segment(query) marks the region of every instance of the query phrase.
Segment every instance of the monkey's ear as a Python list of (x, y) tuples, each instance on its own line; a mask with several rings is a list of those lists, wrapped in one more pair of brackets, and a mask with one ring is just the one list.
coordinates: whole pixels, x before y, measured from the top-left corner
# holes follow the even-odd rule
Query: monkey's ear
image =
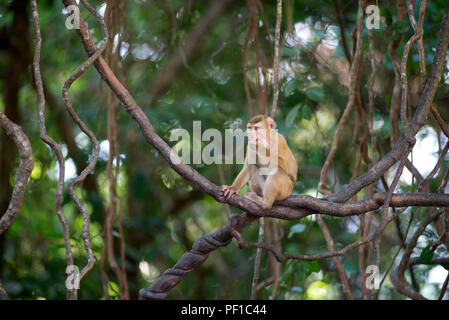
[(276, 124), (274, 120), (270, 117), (267, 117), (266, 119), (270, 128), (270, 129), (274, 129), (276, 128)]

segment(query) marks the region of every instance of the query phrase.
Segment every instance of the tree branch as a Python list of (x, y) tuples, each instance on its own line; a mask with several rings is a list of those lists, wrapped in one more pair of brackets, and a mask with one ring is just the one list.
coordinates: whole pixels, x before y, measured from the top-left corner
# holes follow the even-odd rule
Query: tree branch
[(95, 167), (100, 151), (100, 147), (95, 135), (84, 123), (78, 116), (73, 108), (70, 100), (68, 91), (74, 81), (82, 75), (101, 55), (105, 49), (108, 43), (108, 33), (104, 22), (101, 16), (95, 9), (88, 4), (86, 0), (81, 0), (84, 6), (93, 14), (100, 24), (103, 36), (103, 40), (99, 48), (92, 53), (86, 62), (85, 62), (76, 69), (70, 77), (65, 80), (62, 89), (62, 97), (67, 110), (75, 122), (79, 127), (89, 138), (93, 145), (92, 152), (92, 156), (87, 167), (82, 171), (80, 175), (76, 177), (68, 183), (68, 192), (75, 203), (78, 209), (83, 214), (83, 227), (82, 236), (88, 260), (87, 265), (80, 271), (79, 280), (80, 280), (92, 269), (94, 262), (94, 258), (90, 243), (89, 226), (89, 217), (88, 213), (82, 204), (74, 189), (74, 186), (84, 181), (86, 177), (90, 174)]
[[(69, 226), (65, 217), (62, 211), (62, 202), (64, 185), (65, 167), (65, 161), (61, 150), (58, 144), (51, 137), (47, 135), (45, 121), (45, 104), (46, 104), (40, 68), (41, 37), (40, 30), (38, 11), (36, 0), (32, 0), (31, 3), (33, 19), (33, 25), (35, 36), (35, 48), (33, 64), (34, 70), (34, 76), (39, 105), (38, 116), (39, 128), (41, 140), (47, 144), (52, 149), (56, 156), (59, 166), (59, 172), (55, 205), (56, 213), (60, 221), (63, 231), (66, 254), (67, 266), (73, 265), (74, 263), (70, 241)], [(77, 298), (77, 290), (67, 288), (67, 299), (71, 300)]]
[[(385, 199), (386, 194), (375, 194), (372, 198), (355, 203), (342, 204), (364, 187), (376, 181), (390, 167), (399, 159), (403, 152), (404, 147), (400, 144), (401, 137), (392, 151), (382, 160), (377, 163), (368, 173), (357, 178), (346, 187), (326, 200), (305, 196), (296, 196), (277, 203), (271, 210), (263, 210), (253, 202), (237, 195), (233, 195), (229, 201), (225, 201), (220, 188), (189, 166), (182, 163), (177, 164), (172, 161), (170, 148), (165, 141), (158, 136), (147, 116), (137, 104), (128, 91), (118, 80), (101, 56), (93, 63), (103, 79), (119, 98), (125, 109), (137, 123), (146, 141), (156, 149), (173, 169), (185, 179), (196, 185), (219, 202), (226, 202), (248, 213), (233, 217), (239, 221), (234, 229), (239, 231), (254, 220), (256, 216), (266, 216), (289, 220), (302, 218), (315, 212), (337, 216), (346, 216), (360, 214), (379, 208)], [(169, 270), (151, 286), (149, 291), (141, 290), (142, 298), (163, 298), (167, 296), (169, 290), (182, 280), (187, 273), (203, 262), (211, 251), (230, 242), (232, 238), (230, 230), (231, 219), (227, 226), (210, 235), (199, 238), (194, 246), (194, 250), (184, 255), (174, 268)], [(410, 123), (411, 131), (415, 134), (423, 123), (442, 73), (443, 63), (449, 40), (448, 6), (445, 13), (438, 37), (438, 43), (431, 74), (427, 82), (415, 116)], [(441, 194), (428, 194), (413, 193), (401, 195), (392, 195), (389, 206), (449, 206), (449, 195)], [(93, 39), (82, 18), (80, 24), (80, 29), (76, 30), (88, 54), (92, 55), (96, 49)], [(75, 0), (62, 0), (66, 6), (75, 4)]]
[(157, 280), (147, 289), (141, 289), (139, 292), (141, 298), (148, 299), (163, 299), (167, 297), (171, 289), (175, 286), (189, 273), (205, 261), (210, 253), (220, 247), (228, 245), (231, 241), (233, 237), (233, 232), (239, 232), (245, 227), (255, 220), (255, 217), (245, 214), (239, 215), (231, 215), (230, 219), (225, 227), (216, 231), (213, 233), (204, 235), (197, 239), (193, 245), (191, 250), (183, 255), (173, 268), (166, 270), (162, 276)]
[(21, 127), (12, 122), (1, 110), (0, 112), (0, 127), (5, 131), (8, 136), (12, 138), (16, 145), (20, 156), (20, 161), (14, 184), (14, 186), (9, 205), (5, 213), (0, 217), (0, 234), (4, 233), (14, 222), (20, 212), (27, 184), (32, 170), (34, 166), (34, 162), (32, 150), (30, 142), (27, 136), (21, 128)]
[[(442, 75), (443, 68), (449, 42), (449, 3), (446, 3), (443, 19), (439, 29), (435, 54), (429, 78), (427, 80), (422, 94), (420, 97), (416, 111), (410, 123), (410, 136), (415, 136), (424, 123), (428, 113), (437, 88)], [(330, 201), (341, 202), (345, 202), (360, 190), (376, 181), (392, 166), (397, 162), (408, 149), (408, 145), (404, 134), (401, 134), (393, 148), (383, 159), (378, 162), (367, 172), (351, 182), (344, 188), (328, 198)]]

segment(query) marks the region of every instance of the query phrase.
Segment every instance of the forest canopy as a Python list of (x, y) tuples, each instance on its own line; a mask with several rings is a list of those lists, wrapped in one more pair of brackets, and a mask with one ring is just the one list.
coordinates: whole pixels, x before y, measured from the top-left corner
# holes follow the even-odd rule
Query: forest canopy
[[(190, 0), (1, 0), (0, 13), (0, 299), (275, 299), (280, 300), (353, 299), (448, 299), (449, 267), (449, 107), (449, 66), (447, 61), (449, 38), (449, 1), (439, 0), (348, 0), (245, 0), (196, 1)], [(299, 165), (292, 195), (267, 210), (243, 196), (251, 190), (249, 185), (228, 199), (223, 194), (221, 185), (230, 185), (242, 168), (243, 148), (233, 147), (231, 157), (227, 154), (226, 133), (244, 132), (249, 119), (258, 114), (271, 115)]]

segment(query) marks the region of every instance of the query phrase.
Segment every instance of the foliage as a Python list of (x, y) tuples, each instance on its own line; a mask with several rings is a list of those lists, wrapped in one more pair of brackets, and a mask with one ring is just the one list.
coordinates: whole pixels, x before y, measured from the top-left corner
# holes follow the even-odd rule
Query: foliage
[[(179, 45), (183, 43), (207, 9), (208, 1), (145, 1), (129, 0), (126, 7), (126, 25), (117, 26), (124, 36), (121, 58), (122, 80), (151, 120), (157, 133), (167, 142), (174, 128), (184, 128), (191, 132), (194, 121), (201, 121), (202, 129), (215, 128), (222, 132), (231, 127), (243, 127), (249, 117), (243, 79), (243, 47), (248, 19), (246, 1), (236, 1), (214, 24), (169, 88), (154, 104), (150, 105), (155, 76)], [(129, 115), (121, 107), (118, 114), (120, 165), (117, 192), (121, 199), (123, 224), (126, 244), (126, 267), (131, 295), (136, 298), (139, 289), (148, 286), (165, 270), (173, 266), (199, 236), (223, 228), (228, 218), (225, 207), (191, 186), (171, 169), (144, 140)], [(338, 77), (345, 69), (332, 69), (346, 62), (332, 0), (308, 1), (292, 0), (292, 10), (284, 10), (282, 29), (283, 39), (290, 37), (288, 20), (289, 15), (298, 31), (310, 33), (305, 41), (284, 41), (282, 49), (280, 100), (277, 118), (278, 129), (287, 139), (299, 164), (299, 174), (294, 193), (316, 196), (320, 170), (326, 158), (338, 121), (344, 110), (348, 95), (346, 84)], [(19, 82), (18, 112), (21, 116), (19, 122), (31, 141), (35, 162), (20, 216), (0, 241), (0, 278), (11, 299), (65, 299), (66, 263), (62, 228), (56, 215), (54, 204), (58, 171), (56, 159), (39, 137), (37, 99), (31, 79), (25, 72)], [(48, 134), (61, 144), (70, 178), (86, 166), (92, 147), (82, 132), (70, 120), (68, 127), (60, 125), (62, 115), (68, 119), (59, 91), (64, 81), (87, 57), (74, 30), (66, 30), (62, 2), (39, 1), (41, 32), (43, 36), (41, 66), (47, 98), (46, 122)], [(256, 250), (241, 250), (233, 243), (211, 254), (208, 260), (174, 289), (169, 298), (247, 299), (250, 295)], [(390, 56), (385, 49), (390, 40), (402, 34), (397, 52), (401, 53), (412, 32), (409, 21), (396, 21), (396, 9), (381, 2), (382, 28), (373, 32), (381, 58), (377, 66), (374, 125), (379, 153), (384, 156), (390, 149), (391, 128), (389, 111), (394, 72)], [(90, 232), (95, 260), (94, 269), (81, 281), (80, 299), (105, 299), (100, 268), (104, 255), (103, 222), (109, 199), (107, 167), (108, 149), (104, 146), (93, 175), (94, 186), (87, 182), (77, 190), (88, 210), (91, 220)], [(338, 274), (332, 259), (308, 262), (290, 260), (283, 263), (277, 299), (329, 299), (344, 298)], [(73, 84), (70, 93), (75, 110), (102, 142), (107, 140), (107, 88), (92, 67)], [(327, 251), (323, 235), (314, 216), (298, 221), (281, 221), (286, 236), (282, 241), (283, 251), (311, 255)], [(351, 180), (356, 161), (357, 145), (353, 143), (356, 117), (354, 110), (342, 135), (342, 142), (334, 159), (331, 173), (334, 191)], [(82, 218), (66, 191), (62, 208), (70, 226), (70, 237), (76, 265), (83, 266), (86, 262), (82, 239)], [(425, 16), (424, 48), (429, 71), (445, 1), (431, 1)], [(264, 11), (259, 21), (260, 46), (269, 66), (272, 60), (276, 7), (273, 1), (261, 1)], [(343, 219), (325, 217), (337, 248), (358, 240), (359, 221), (355, 218)], [(230, 184), (238, 172), (238, 165), (202, 165), (192, 166), (216, 184)], [(395, 227), (389, 226), (382, 240), (381, 269), (385, 271), (400, 244)], [(356, 298), (361, 297), (357, 249), (341, 258)], [(5, 111), (5, 99), (12, 48), (0, 45), (0, 109)], [(434, 254), (429, 248), (438, 237), (434, 227), (430, 226), (419, 242), (419, 260), (424, 263), (431, 261)], [(0, 5), (0, 38), (14, 32), (13, 13), (8, 3)], [(444, 119), (449, 119), (448, 100), (448, 80), (443, 77), (434, 102)], [(344, 31), (350, 47), (358, 7), (355, 1), (344, 12)], [(362, 51), (365, 57), (360, 84), (364, 90), (362, 98), (367, 103), (367, 88), (370, 75), (369, 49), (366, 44)], [(12, 185), (19, 159), (15, 148), (1, 140), (1, 153), (14, 155), (8, 181)], [(408, 77), (419, 76), (419, 52), (415, 46), (411, 51), (407, 71)], [(256, 89), (254, 63), (254, 51), (249, 52), (249, 78), (254, 100)], [(83, 9), (82, 13), (97, 40), (101, 39), (101, 33), (93, 16)], [(380, 299), (403, 299), (387, 280)], [(434, 266), (430, 265), (415, 273), (419, 287), (438, 285), (426, 283), (427, 272)], [(429, 185), (437, 190), (448, 166), (447, 160)], [(268, 253), (263, 254), (261, 268), (261, 280), (270, 276)], [(112, 299), (117, 299), (117, 281), (113, 272), (108, 271), (111, 287), (108, 291)], [(399, 228), (403, 230), (416, 209), (411, 208), (398, 218)], [(432, 119), (426, 125), (433, 127), (440, 151), (444, 145), (443, 135)], [(258, 228), (255, 223), (244, 231), (245, 239), (257, 240)], [(72, 135), (79, 152), (76, 156), (70, 153), (67, 132)], [(396, 191), (411, 191), (411, 182), (402, 181)], [(260, 297), (267, 298), (273, 288), (271, 284), (261, 291)], [(32, 24), (28, 37), (30, 58), (32, 54)], [(99, 9), (104, 1), (90, 1)], [(416, 218), (411, 225), (412, 232), (420, 221)], [(366, 172), (369, 166), (363, 163), (359, 172)], [(328, 49), (316, 51), (324, 42)], [(116, 247), (120, 236), (114, 231)], [(323, 60), (318, 54), (331, 53)], [(411, 107), (416, 108), (416, 100), (411, 100)], [(375, 187), (384, 192), (381, 183)], [(268, 101), (273, 97), (270, 89)]]

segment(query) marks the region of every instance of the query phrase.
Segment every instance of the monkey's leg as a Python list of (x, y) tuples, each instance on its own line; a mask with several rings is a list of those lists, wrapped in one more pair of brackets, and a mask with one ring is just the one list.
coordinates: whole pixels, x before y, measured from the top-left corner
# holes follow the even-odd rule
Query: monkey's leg
[(245, 197), (257, 203), (257, 204), (265, 209), (264, 205), (264, 201), (262, 197), (258, 195), (254, 192), (250, 192), (246, 194)]
[(273, 204), (277, 199), (279, 192), (279, 186), (277, 181), (269, 181), (272, 179), (268, 178), (263, 191), (263, 196), (261, 206), (265, 209), (270, 209), (273, 205)]
[(274, 180), (269, 178), (266, 182), (263, 191), (263, 197), (262, 197), (258, 195), (254, 192), (247, 193), (245, 196), (246, 197), (253, 201), (254, 201), (260, 206), (265, 209), (270, 209), (277, 198), (279, 192), (278, 191), (278, 183), (275, 178)]
[(273, 205), (276, 200), (280, 200), (286, 197), (291, 194), (292, 184), (290, 179), (287, 174), (280, 170), (273, 174), (268, 176), (263, 190), (263, 194), (261, 206), (265, 209), (270, 209)]

